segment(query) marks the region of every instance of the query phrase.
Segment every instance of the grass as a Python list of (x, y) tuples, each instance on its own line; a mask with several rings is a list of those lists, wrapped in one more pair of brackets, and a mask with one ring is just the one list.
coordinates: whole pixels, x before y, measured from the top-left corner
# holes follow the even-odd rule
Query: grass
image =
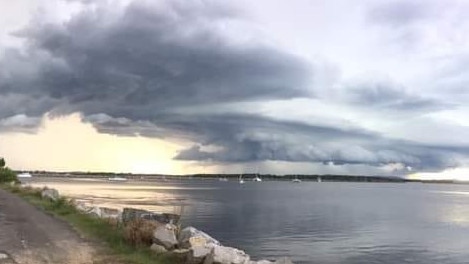
[[(157, 255), (149, 249), (148, 239), (139, 241), (133, 241), (131, 236), (129, 240), (129, 229), (121, 225), (114, 221), (96, 218), (80, 212), (76, 208), (71, 201), (63, 197), (55, 201), (48, 199), (42, 199), (41, 194), (41, 190), (28, 187), (20, 187), (16, 186), (2, 185), (3, 188), (18, 195), (42, 210), (70, 223), (77, 231), (85, 237), (95, 242), (103, 245), (100, 253), (103, 257), (97, 263), (101, 264), (114, 263), (137, 264), (157, 264), (176, 263), (169, 256)], [(142, 236), (137, 235), (138, 239)], [(138, 226), (143, 223), (137, 223)]]

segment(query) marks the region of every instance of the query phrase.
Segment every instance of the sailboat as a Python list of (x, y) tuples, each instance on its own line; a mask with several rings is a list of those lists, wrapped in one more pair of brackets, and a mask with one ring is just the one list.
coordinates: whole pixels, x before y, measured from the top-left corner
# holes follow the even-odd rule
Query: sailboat
[(240, 184), (244, 184), (245, 183), (243, 179), (242, 178), (242, 174), (240, 174), (239, 178), (239, 182)]
[(253, 181), (256, 182), (262, 182), (262, 180), (259, 176), (259, 167), (257, 167), (257, 170), (256, 177), (253, 178)]
[(218, 180), (221, 182), (227, 182), (228, 180), (229, 179), (224, 176), (226, 175), (224, 170), (221, 175), (220, 173)]
[(317, 177), (317, 182), (320, 183), (322, 182), (322, 180), (320, 176)]
[(253, 177), (253, 181), (258, 182), (262, 182), (262, 180), (259, 176), (258, 173), (254, 179)]
[(296, 176), (296, 178), (291, 181), (294, 183), (301, 183), (302, 182), (299, 178), (298, 180), (298, 176)]

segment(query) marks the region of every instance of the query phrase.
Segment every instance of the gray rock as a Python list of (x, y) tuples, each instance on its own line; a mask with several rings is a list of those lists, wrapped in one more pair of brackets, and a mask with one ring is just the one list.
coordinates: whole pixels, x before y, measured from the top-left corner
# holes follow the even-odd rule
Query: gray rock
[(190, 254), (184, 263), (189, 264), (212, 264), (213, 262), (213, 258), (212, 256), (212, 261), (210, 262), (209, 256), (212, 249), (210, 248), (202, 252), (201, 250), (196, 248), (192, 248), (191, 250), (190, 248)]
[(207, 234), (193, 227), (186, 227), (180, 232), (179, 237), (179, 247), (184, 248), (192, 248), (192, 260), (191, 258), (192, 263), (201, 263), (205, 259), (209, 258), (208, 256), (213, 250), (214, 246), (221, 246), (220, 242), (216, 240)]
[(52, 189), (47, 188), (43, 189), (41, 193), (41, 197), (44, 199), (49, 199), (53, 201), (56, 201), (60, 198), (59, 193), (56, 189)]
[(195, 264), (199, 264), (197, 263), (192, 263), (188, 261), (191, 257), (191, 250), (189, 249), (176, 249), (169, 252), (167, 252), (171, 255), (171, 259), (177, 263), (184, 263), (189, 264), (187, 263)]
[(125, 223), (141, 218), (142, 213), (143, 214), (150, 213), (147, 211), (138, 209), (130, 208), (124, 208), (122, 214), (122, 221)]
[(153, 251), (158, 254), (162, 254), (167, 252), (166, 248), (163, 246), (153, 243), (150, 248)]
[(180, 219), (180, 215), (175, 214), (163, 213), (150, 213), (152, 212), (145, 214), (140, 215), (142, 216), (140, 217), (147, 220), (151, 220), (156, 221), (162, 223), (176, 224), (178, 223)]
[(90, 212), (90, 214), (94, 214), (96, 217), (100, 218), (115, 219), (119, 219), (121, 216), (120, 210), (111, 208), (103, 207), (93, 207), (93, 208)]
[(1, 252), (0, 253), (0, 263), (5, 264), (15, 264), (18, 263), (14, 261), (8, 254)]
[(86, 206), (84, 203), (80, 203), (78, 202), (74, 204), (76, 209), (81, 212), (84, 213), (86, 213), (92, 210), (94, 208)]
[(187, 227), (182, 230), (181, 231), (179, 235), (179, 247), (182, 248), (189, 248), (201, 246), (204, 246), (208, 244), (219, 245), (221, 245), (220, 242), (210, 236), (202, 231), (199, 230), (193, 227)]
[(205, 258), (203, 264), (213, 264), (214, 262), (214, 250), (213, 247), (211, 251)]
[(277, 259), (275, 263), (276, 264), (293, 264), (293, 262), (287, 257), (282, 257), (284, 258)]
[(244, 251), (234, 248), (215, 245), (213, 248), (213, 263), (218, 264), (240, 264), (249, 263), (250, 259), (250, 256), (245, 253)]
[(197, 245), (192, 247), (192, 257), (195, 259), (202, 259), (212, 252), (213, 251), (213, 247), (217, 245), (211, 244), (207, 244), (205, 245)]
[(172, 224), (176, 224), (179, 220), (180, 216), (175, 214), (161, 213), (155, 213), (148, 211), (139, 209), (129, 208), (124, 208), (122, 214), (122, 222), (127, 223), (134, 220), (139, 219), (151, 220), (166, 224), (168, 223)]
[(164, 246), (167, 250), (174, 248), (178, 243), (177, 239), (176, 238), (176, 231), (177, 227), (175, 225), (169, 224), (165, 224), (167, 225), (159, 225), (154, 232), (153, 237), (154, 244), (155, 243)]

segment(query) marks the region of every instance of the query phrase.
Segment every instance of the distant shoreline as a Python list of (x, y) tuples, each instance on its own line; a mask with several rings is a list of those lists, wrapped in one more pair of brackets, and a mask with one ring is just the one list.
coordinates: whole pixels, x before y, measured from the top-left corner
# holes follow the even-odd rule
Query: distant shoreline
[[(308, 175), (304, 174), (293, 174), (283, 175), (263, 174), (247, 173), (242, 175), (243, 179), (248, 181), (253, 179), (258, 176), (267, 181), (291, 181), (295, 179), (308, 182), (308, 181), (315, 182), (319, 179), (323, 182), (369, 182), (392, 183), (427, 183), (450, 184), (469, 184), (467, 181), (451, 180), (429, 180), (411, 179), (395, 176), (374, 176), (352, 175), (336, 175), (326, 174), (322, 175), (316, 174), (312, 174)], [(131, 180), (168, 180), (172, 179), (176, 180), (197, 179), (214, 179), (225, 178), (229, 180), (237, 180), (241, 174), (198, 174), (176, 175), (154, 174), (113, 173), (103, 172), (60, 172), (38, 171), (27, 171), (36, 177), (72, 178), (88, 178), (107, 179), (111, 176), (125, 177)], [(26, 171), (17, 171), (19, 173)]]

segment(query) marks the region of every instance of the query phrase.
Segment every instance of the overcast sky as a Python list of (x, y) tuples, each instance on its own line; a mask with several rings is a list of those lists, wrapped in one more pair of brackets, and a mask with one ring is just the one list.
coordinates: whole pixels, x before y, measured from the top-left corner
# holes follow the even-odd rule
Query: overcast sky
[(435, 178), (463, 178), (469, 164), (469, 95), (467, 70), (469, 65), (469, 5), (462, 1), (294, 0), (236, 1), (124, 1), (72, 0), (14, 1), (0, 0), (0, 155), (5, 156), (12, 166), (21, 169), (88, 170), (176, 173), (208, 172), (323, 173), (390, 175)]

